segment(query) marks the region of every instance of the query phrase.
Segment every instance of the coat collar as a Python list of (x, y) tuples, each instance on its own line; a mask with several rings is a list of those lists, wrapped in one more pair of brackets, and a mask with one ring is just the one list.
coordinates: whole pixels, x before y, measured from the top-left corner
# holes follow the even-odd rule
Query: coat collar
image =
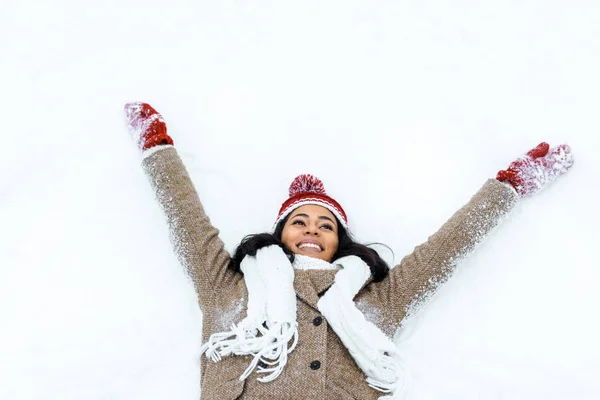
[[(324, 292), (329, 289), (334, 282), (335, 275), (338, 270), (295, 270), (294, 281), (293, 285), (297, 296), (311, 307), (318, 311), (317, 303)], [(361, 289), (362, 290), (367, 285), (372, 282), (372, 275), (364, 284)]]
[(294, 288), (297, 296), (313, 308), (317, 310), (317, 303), (320, 299), (319, 295), (326, 291), (333, 283), (337, 270), (295, 270), (294, 281)]

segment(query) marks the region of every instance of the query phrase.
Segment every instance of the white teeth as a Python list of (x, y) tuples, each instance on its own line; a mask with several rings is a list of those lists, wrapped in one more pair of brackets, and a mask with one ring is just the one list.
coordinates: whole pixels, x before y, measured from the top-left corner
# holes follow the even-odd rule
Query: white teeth
[(316, 244), (312, 243), (304, 243), (302, 244), (301, 244), (297, 247), (300, 249), (307, 247), (315, 248), (316, 249), (321, 250), (320, 246)]

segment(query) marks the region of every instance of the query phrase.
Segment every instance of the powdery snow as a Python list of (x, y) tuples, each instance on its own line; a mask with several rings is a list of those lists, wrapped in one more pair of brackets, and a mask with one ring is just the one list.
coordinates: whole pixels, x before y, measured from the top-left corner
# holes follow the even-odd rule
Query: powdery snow
[[(466, 260), (458, 254), (454, 276), (404, 325), (396, 340), (409, 376), (404, 393), (407, 399), (523, 399), (532, 400), (595, 399), (600, 397), (600, 324), (595, 316), (600, 300), (597, 248), (600, 204), (599, 166), (600, 6), (597, 1), (548, 2), (408, 1), (257, 2), (110, 1), (92, 6), (72, 0), (48, 3), (8, 0), (0, 14), (2, 69), (0, 73), (3, 148), (0, 170), (0, 399), (55, 399), (197, 399), (199, 395), (199, 360), (201, 321), (193, 287), (172, 251), (164, 218), (140, 166), (140, 155), (124, 124), (123, 105), (130, 101), (147, 101), (162, 113), (207, 211), (230, 251), (248, 233), (270, 230), (293, 177), (305, 172), (316, 175), (348, 214), (349, 227), (360, 241), (386, 243), (395, 254), (382, 253), (393, 265), (425, 239), (474, 194), (485, 181), (543, 140), (553, 146), (565, 142), (573, 148), (575, 167), (542, 192), (521, 202)], [(225, 324), (240, 306), (234, 305), (223, 314)]]

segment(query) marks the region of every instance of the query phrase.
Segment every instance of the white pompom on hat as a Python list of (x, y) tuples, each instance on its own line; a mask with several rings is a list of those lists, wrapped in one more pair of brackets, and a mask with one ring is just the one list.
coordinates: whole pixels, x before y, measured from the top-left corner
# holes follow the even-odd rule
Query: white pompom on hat
[(289, 197), (282, 205), (279, 211), (278, 216), (275, 222), (274, 227), (282, 220), (288, 216), (292, 211), (301, 206), (310, 204), (324, 207), (331, 211), (342, 225), (347, 229), (347, 216), (343, 209), (337, 201), (327, 195), (322, 181), (316, 177), (309, 174), (303, 174), (296, 177), (292, 182), (289, 188)]

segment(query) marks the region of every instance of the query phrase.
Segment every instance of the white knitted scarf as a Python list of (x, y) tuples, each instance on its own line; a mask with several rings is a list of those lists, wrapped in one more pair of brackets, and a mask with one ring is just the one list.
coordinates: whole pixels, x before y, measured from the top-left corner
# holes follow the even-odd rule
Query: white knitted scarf
[(213, 334), (201, 348), (201, 352), (214, 362), (220, 361), (222, 357), (230, 355), (252, 355), (252, 361), (239, 380), (244, 380), (256, 369), (258, 373), (267, 375), (257, 379), (262, 382), (269, 382), (279, 377), (287, 362), (288, 354), (293, 351), (298, 341), (298, 324), (296, 318), (296, 295), (293, 287), (294, 269), (339, 269), (335, 276), (333, 284), (316, 304), (318, 308), (366, 376), (369, 386), (388, 395), (379, 399), (391, 399), (400, 384), (400, 365), (396, 358), (397, 352), (395, 344), (357, 309), (353, 299), (370, 276), (370, 267), (357, 256), (348, 256), (336, 260), (334, 265), (322, 260), (296, 255), (293, 267), (280, 246), (272, 245), (258, 250), (256, 256), (246, 256), (241, 264), (248, 293), (247, 317), (227, 331)]

